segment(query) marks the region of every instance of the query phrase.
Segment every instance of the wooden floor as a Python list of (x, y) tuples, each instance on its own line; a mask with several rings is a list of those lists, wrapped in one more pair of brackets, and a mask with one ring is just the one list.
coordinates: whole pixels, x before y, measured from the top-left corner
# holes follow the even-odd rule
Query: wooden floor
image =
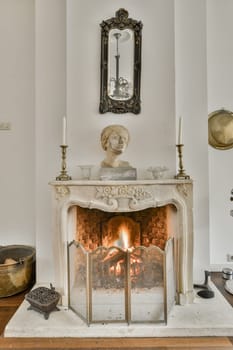
[[(76, 349), (80, 350), (83, 349), (87, 350), (96, 349), (110, 350), (119, 349), (123, 350), (127, 349), (140, 350), (166, 350), (175, 350), (179, 349), (183, 350), (187, 349), (192, 350), (222, 350), (233, 349), (233, 338), (227, 337), (193, 337), (185, 338), (181, 337), (159, 338), (94, 338), (4, 338), (3, 333), (5, 326), (23, 300), (25, 293), (14, 296), (0, 299), (0, 350), (15, 349), (15, 350), (26, 349), (39, 349), (43, 350), (50, 349), (61, 349), (65, 350)], [(226, 297), (233, 307), (233, 296), (228, 293), (224, 290), (224, 281), (222, 278), (220, 273), (212, 273), (212, 279), (223, 294), (226, 293)]]
[(224, 350), (233, 349), (233, 346), (230, 340), (226, 337), (216, 338), (217, 339), (209, 338), (146, 338), (134, 339), (136, 338), (118, 339), (88, 339), (66, 338), (17, 338), (12, 339), (8, 338), (1, 339), (0, 345), (0, 349), (13, 349), (17, 350), (22, 349), (61, 349), (72, 350), (70, 349), (87, 350), (95, 349), (102, 350), (124, 350), (128, 349), (137, 350), (175, 350), (179, 349), (184, 350), (184, 349), (191, 350)]

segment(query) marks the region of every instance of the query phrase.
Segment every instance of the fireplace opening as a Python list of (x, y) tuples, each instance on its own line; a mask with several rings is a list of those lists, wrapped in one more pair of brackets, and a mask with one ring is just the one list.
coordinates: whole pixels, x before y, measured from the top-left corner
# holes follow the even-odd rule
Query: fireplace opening
[(172, 204), (167, 204), (162, 207), (148, 208), (142, 210), (126, 212), (108, 212), (97, 209), (91, 209), (78, 206), (73, 206), (70, 210), (74, 211), (75, 222), (71, 240), (74, 240), (82, 244), (87, 251), (92, 251), (101, 246), (109, 247), (120, 241), (122, 232), (127, 231), (128, 235), (129, 244), (135, 247), (140, 246), (149, 247), (150, 245), (154, 245), (164, 250), (167, 241), (170, 237), (174, 237), (177, 229), (177, 208)]
[(109, 219), (103, 223), (101, 230), (101, 234), (102, 238), (101, 240), (104, 247), (116, 246), (123, 249), (123, 250), (128, 249), (132, 249), (132, 247), (136, 247), (141, 245), (140, 232), (140, 224), (129, 217), (120, 215), (118, 216), (114, 216)]
[(175, 284), (174, 239), (175, 219), (176, 208), (171, 203), (166, 206), (146, 209), (134, 212), (118, 213), (105, 212), (98, 209), (90, 209), (77, 206), (71, 210), (75, 212), (76, 223), (74, 239), (69, 245), (69, 306), (83, 319), (89, 324), (97, 322), (105, 323), (110, 322), (166, 322), (168, 313), (175, 302), (175, 295), (176, 291)]

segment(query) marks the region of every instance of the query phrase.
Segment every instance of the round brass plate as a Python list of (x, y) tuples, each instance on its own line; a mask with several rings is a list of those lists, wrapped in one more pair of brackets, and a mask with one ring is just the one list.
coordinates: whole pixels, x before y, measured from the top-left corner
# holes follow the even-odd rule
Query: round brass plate
[(213, 147), (217, 149), (224, 150), (229, 149), (233, 147), (233, 112), (226, 110), (222, 109), (213, 112), (209, 114), (208, 124), (209, 144)]

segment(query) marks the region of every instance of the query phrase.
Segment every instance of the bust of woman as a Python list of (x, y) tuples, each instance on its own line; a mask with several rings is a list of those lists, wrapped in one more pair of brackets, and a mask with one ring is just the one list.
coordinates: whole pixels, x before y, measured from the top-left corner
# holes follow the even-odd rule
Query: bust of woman
[(114, 168), (121, 167), (130, 167), (130, 165), (127, 161), (123, 161), (118, 158), (125, 150), (129, 142), (130, 137), (128, 130), (124, 126), (120, 125), (111, 125), (104, 128), (101, 134), (101, 143), (102, 147), (106, 153), (105, 159), (101, 163), (101, 167), (110, 167)]

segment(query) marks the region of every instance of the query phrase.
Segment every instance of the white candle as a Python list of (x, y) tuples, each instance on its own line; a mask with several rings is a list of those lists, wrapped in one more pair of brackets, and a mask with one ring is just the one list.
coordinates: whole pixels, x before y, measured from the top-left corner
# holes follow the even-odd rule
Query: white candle
[(179, 118), (179, 122), (178, 137), (178, 144), (183, 144), (183, 128), (182, 121), (183, 123), (182, 117)]
[(67, 120), (66, 116), (63, 116), (62, 132), (62, 145), (66, 145), (67, 143), (67, 139), (66, 141), (67, 135)]

